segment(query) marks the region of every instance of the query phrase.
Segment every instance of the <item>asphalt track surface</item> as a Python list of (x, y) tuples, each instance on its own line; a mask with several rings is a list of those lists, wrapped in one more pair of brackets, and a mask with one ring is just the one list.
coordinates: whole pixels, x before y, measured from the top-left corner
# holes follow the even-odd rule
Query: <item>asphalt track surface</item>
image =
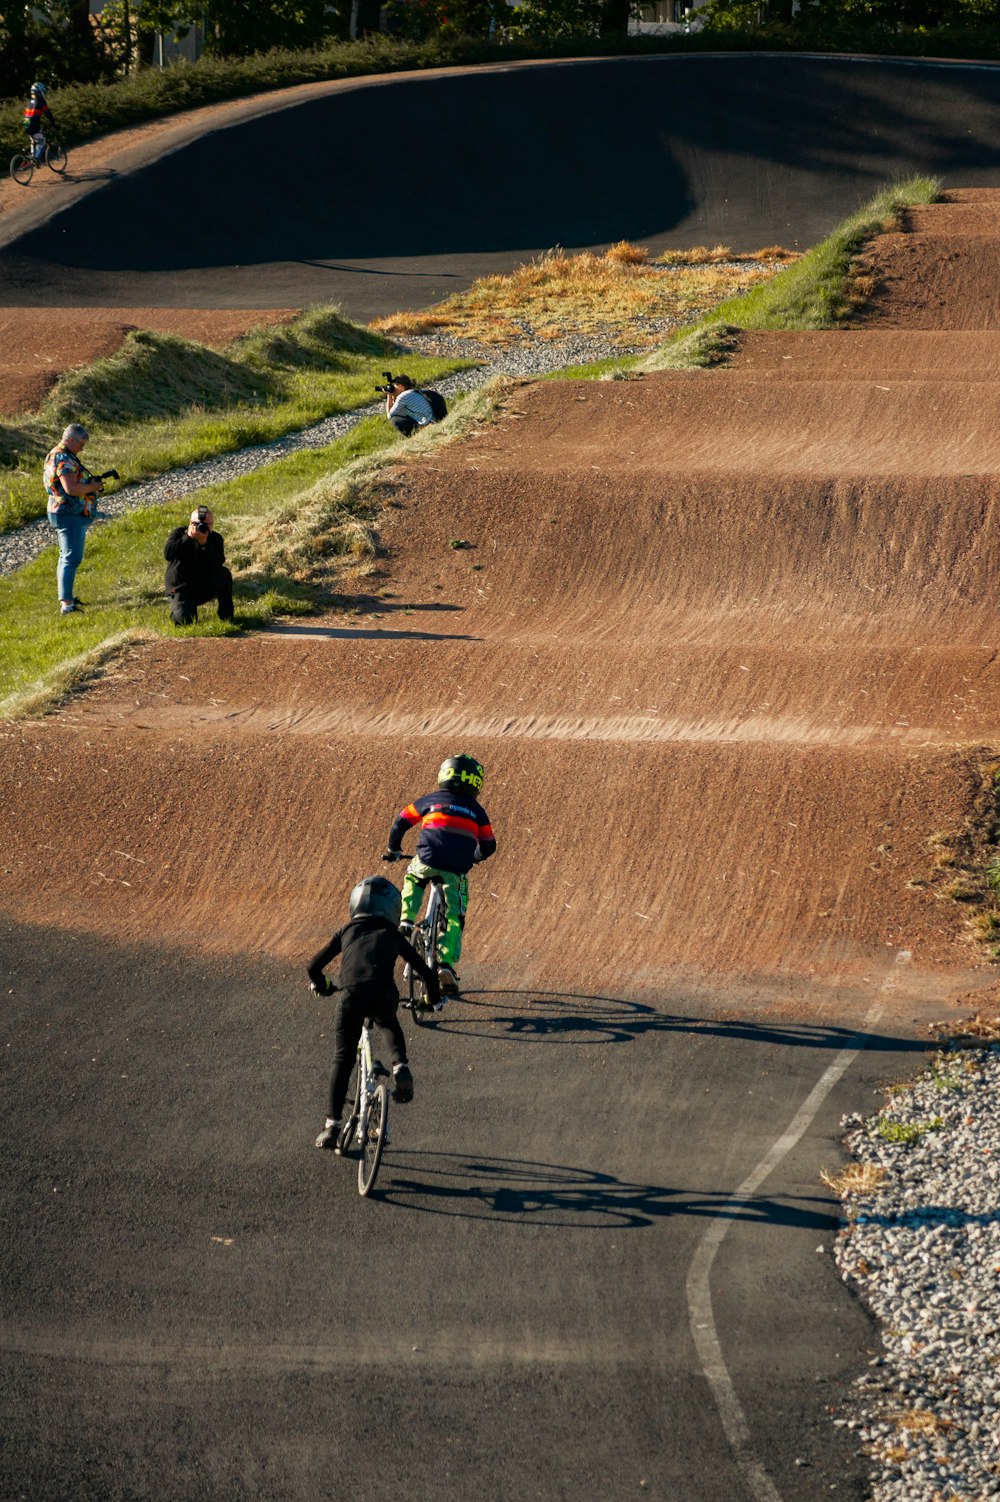
[[(41, 186), (16, 191), (0, 224), (0, 305), (274, 307), (333, 301), (356, 320), (429, 304), (488, 272), (503, 271), (557, 244), (573, 251), (629, 239), (652, 249), (721, 243), (746, 251), (777, 242), (789, 248), (811, 245), (888, 179), (917, 172), (940, 174), (949, 185), (1000, 186), (1000, 69), (993, 65), (774, 55), (720, 55), (530, 64), (347, 81), (217, 108), (199, 124), (180, 120), (168, 154), (164, 142), (116, 154), (116, 137), (74, 153), (69, 178), (41, 211)], [(69, 208), (22, 234), (20, 229), (65, 201)]]
[[(978, 746), (996, 740), (991, 484), (996, 458), (995, 207), (974, 198), (920, 214), (883, 254), (912, 311), (902, 334), (885, 307), (872, 333), (758, 337), (731, 370), (522, 394), (496, 425), (412, 468), (383, 524), (389, 601), (359, 598), (356, 626), (308, 622), (244, 641), (165, 641), (135, 652), (64, 713), (2, 731), (3, 1176), (0, 1180), (0, 1497), (45, 1502), (429, 1498), (802, 1502), (866, 1496), (867, 1462), (835, 1419), (880, 1340), (829, 1256), (838, 1213), (818, 1170), (838, 1164), (840, 1115), (877, 1106), (876, 1087), (919, 1066), (921, 1027), (963, 983), (960, 914), (904, 878), (927, 868), (927, 834), (968, 816)], [(352, 1165), (315, 1151), (329, 1055), (329, 1012), (305, 991), (303, 962), (339, 921), (349, 881), (371, 862), (397, 797), (472, 729), (491, 769), (488, 801), (502, 844), (471, 918), (465, 995), (434, 1029), (411, 1036), (417, 1099), (393, 1114), (393, 1139), (372, 1201), (357, 1199)], [(950, 295), (923, 297), (927, 334), (913, 311), (935, 267)], [(460, 521), (483, 566), (444, 547)], [(954, 299), (954, 257), (965, 267), (966, 302)]]
[[(0, 1494), (6, 1499), (257, 1499), (511, 1498), (812, 1499), (864, 1497), (864, 1464), (832, 1421), (850, 1379), (879, 1347), (866, 1315), (840, 1284), (830, 1249), (837, 1220), (817, 1173), (836, 1159), (839, 1113), (873, 1106), (875, 1085), (913, 1068), (917, 1047), (875, 1024), (839, 1088), (822, 1101), (808, 1131), (754, 1193), (739, 1191), (842, 1050), (857, 1047), (853, 1025), (709, 1019), (671, 994), (659, 1006), (607, 999), (474, 993), (437, 1027), (411, 1038), (417, 1099), (392, 1115), (393, 1134), (373, 1200), (356, 1196), (354, 1166), (311, 1149), (326, 1068), (325, 1016), (286, 965), (223, 963), (150, 945), (127, 949), (6, 923), (0, 935), (5, 1007), (2, 1386), (5, 1433)], [(691, 1326), (704, 1338), (706, 1312), (687, 1284), (703, 1241), (724, 1233), (712, 1270), (710, 1314), (747, 1430), (749, 1459), (766, 1457), (769, 1491), (754, 1490), (745, 1455), (729, 1445)], [(845, 995), (845, 1015), (865, 1000)]]

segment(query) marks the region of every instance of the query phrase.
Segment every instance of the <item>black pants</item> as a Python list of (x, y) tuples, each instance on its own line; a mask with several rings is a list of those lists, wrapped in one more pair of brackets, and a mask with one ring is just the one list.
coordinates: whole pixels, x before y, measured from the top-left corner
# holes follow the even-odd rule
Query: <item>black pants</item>
[(337, 999), (334, 1021), (334, 1055), (330, 1079), (329, 1118), (341, 1121), (352, 1068), (355, 1062), (364, 1020), (367, 1016), (378, 1023), (390, 1065), (405, 1064), (407, 1059), (405, 1038), (398, 1017), (398, 996), (380, 997), (344, 991)]
[(389, 419), (393, 426), (404, 436), (409, 437), (417, 430), (419, 425), (413, 418), (401, 414)]
[(232, 574), (228, 568), (221, 567), (214, 572), (206, 585), (199, 587), (192, 584), (179, 584), (171, 593), (171, 618), (176, 625), (187, 625), (197, 621), (197, 607), (214, 599), (218, 599), (218, 615), (221, 620), (232, 620), (234, 615)]

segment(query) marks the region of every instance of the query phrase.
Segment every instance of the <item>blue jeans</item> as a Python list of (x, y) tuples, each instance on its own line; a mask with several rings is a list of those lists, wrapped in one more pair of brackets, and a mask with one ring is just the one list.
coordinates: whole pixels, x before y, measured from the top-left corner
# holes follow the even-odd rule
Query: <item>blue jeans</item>
[(92, 520), (81, 515), (71, 515), (61, 512), (47, 512), (49, 525), (57, 530), (59, 543), (59, 559), (57, 569), (57, 589), (60, 602), (73, 601), (75, 576), (83, 557), (87, 530)]

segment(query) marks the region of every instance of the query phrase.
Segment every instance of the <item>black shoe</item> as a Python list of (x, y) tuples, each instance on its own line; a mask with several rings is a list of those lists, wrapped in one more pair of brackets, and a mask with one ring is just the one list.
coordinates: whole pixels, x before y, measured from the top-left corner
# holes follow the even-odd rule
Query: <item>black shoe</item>
[(458, 994), (459, 990), (459, 980), (457, 974), (449, 964), (439, 964), (437, 973), (442, 996), (446, 998)]
[(412, 1074), (407, 1065), (403, 1064), (394, 1071), (394, 1081), (393, 1098), (398, 1104), (408, 1103), (413, 1100), (414, 1091)]
[(401, 921), (398, 927), (399, 932), (407, 941), (412, 943), (413, 930), (414, 926), (412, 922)]
[(336, 1122), (331, 1125), (325, 1127), (315, 1140), (316, 1148), (338, 1151), (338, 1141), (341, 1130), (341, 1122)]

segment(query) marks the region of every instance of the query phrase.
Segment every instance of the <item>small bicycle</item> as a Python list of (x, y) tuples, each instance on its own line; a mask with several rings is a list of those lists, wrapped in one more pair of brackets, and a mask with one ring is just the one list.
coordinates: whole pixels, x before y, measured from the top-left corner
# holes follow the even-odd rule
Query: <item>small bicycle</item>
[(363, 1198), (368, 1195), (374, 1183), (388, 1137), (390, 1073), (373, 1055), (373, 1021), (365, 1017), (359, 1043), (354, 1100), (341, 1128), (337, 1143), (338, 1154), (345, 1155), (353, 1143), (361, 1150), (358, 1168), (358, 1192)]
[(68, 157), (63, 147), (55, 142), (47, 142), (44, 135), (40, 134), (32, 137), (33, 147), (31, 151), (15, 153), (10, 163), (10, 174), (14, 181), (21, 185), (27, 185), (31, 182), (35, 169), (44, 162), (52, 171), (60, 175), (66, 172)]
[[(440, 881), (432, 879), (428, 884), (428, 898), (423, 918), (414, 925), (411, 942), (416, 951), (432, 970), (437, 970), (440, 941), (445, 931), (447, 919), (443, 887)], [(417, 1025), (425, 1026), (435, 1014), (436, 1008), (428, 999), (426, 986), (422, 978), (410, 965), (406, 965), (403, 972), (407, 987), (407, 996), (402, 1005), (408, 1009)], [(392, 860), (408, 859), (403, 853), (394, 854)], [(383, 859), (390, 859), (387, 852)]]

